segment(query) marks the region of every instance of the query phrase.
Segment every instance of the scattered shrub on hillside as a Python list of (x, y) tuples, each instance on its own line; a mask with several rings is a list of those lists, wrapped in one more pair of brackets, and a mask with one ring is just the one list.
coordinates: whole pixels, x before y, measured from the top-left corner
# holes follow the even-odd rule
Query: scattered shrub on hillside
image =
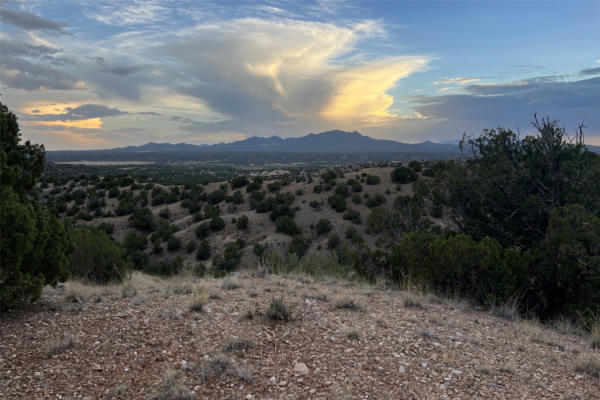
[(228, 272), (234, 271), (240, 263), (242, 258), (243, 252), (243, 247), (246, 245), (242, 239), (238, 239), (236, 242), (230, 243), (226, 245), (222, 256), (215, 256), (213, 259), (213, 267), (219, 271)]
[(223, 230), (225, 226), (225, 222), (222, 218), (215, 216), (213, 216), (209, 222), (209, 226), (212, 231), (219, 231)]
[(294, 220), (294, 219), (286, 215), (278, 218), (275, 222), (277, 231), (287, 234), (291, 236), (296, 235), (301, 233), (300, 229)]
[(332, 229), (332, 225), (331, 222), (327, 219), (320, 219), (316, 225), (316, 231), (318, 235), (321, 235), (329, 233)]
[(192, 240), (189, 241), (186, 246), (186, 253), (189, 253), (187, 254), (194, 252), (196, 248), (196, 241), (192, 239)]
[(280, 190), (281, 188), (281, 182), (279, 181), (275, 181), (266, 185), (269, 192), (276, 192)]
[(430, 212), (431, 217), (435, 218), (439, 218), (443, 217), (443, 207), (435, 205), (431, 207), (431, 214)]
[(239, 190), (237, 190), (233, 193), (232, 198), (232, 202), (235, 204), (243, 204), (244, 202), (244, 197), (241, 191)]
[(243, 175), (242, 175), (234, 177), (231, 181), (230, 181), (232, 189), (238, 189), (248, 185), (249, 181), (248, 177)]
[(210, 227), (208, 223), (203, 223), (199, 225), (198, 225), (195, 230), (195, 234), (198, 239), (204, 239), (210, 235)]
[(168, 219), (170, 216), (170, 209), (168, 207), (164, 207), (166, 208), (161, 209), (159, 213), (160, 217), (164, 219)]
[(148, 208), (139, 208), (134, 210), (132, 215), (129, 218), (129, 223), (132, 227), (143, 230), (148, 231), (153, 231), (156, 227), (152, 213)]
[(328, 239), (327, 245), (329, 249), (333, 249), (337, 247), (340, 243), (340, 236), (335, 233), (333, 233)]
[(316, 194), (318, 194), (322, 193), (323, 189), (323, 187), (320, 183), (319, 185), (315, 185), (313, 188), (313, 192)]
[(410, 163), (409, 161), (408, 167), (412, 169), (413, 171), (417, 173), (421, 172), (422, 168), (422, 166), (421, 162), (417, 161), (411, 161)]
[(248, 228), (249, 220), (248, 216), (244, 215), (241, 215), (236, 221), (236, 225), (238, 230), (245, 230)]
[(342, 183), (337, 185), (335, 190), (335, 194), (341, 196), (345, 198), (349, 196), (350, 191), (349, 190), (348, 185)]
[(209, 259), (211, 256), (211, 248), (210, 244), (208, 240), (204, 239), (205, 240), (202, 240), (198, 246), (196, 254), (196, 258), (201, 261)]
[(152, 250), (153, 254), (161, 254), (163, 250), (161, 243), (158, 241), (157, 241), (153, 243), (153, 245)]
[(259, 257), (263, 257), (262, 256), (265, 252), (267, 249), (267, 245), (262, 245), (259, 243), (255, 243), (253, 249), (254, 254)]
[(150, 263), (145, 267), (143, 271), (149, 274), (157, 275), (162, 276), (170, 276), (177, 275), (183, 268), (183, 256), (177, 256), (176, 258), (170, 261), (154, 262)]
[(173, 251), (177, 250), (181, 248), (181, 239), (180, 239), (177, 237), (173, 236), (168, 240), (167, 245), (167, 250), (169, 251)]
[(123, 252), (120, 246), (111, 239), (105, 232), (98, 229), (82, 228), (77, 228), (72, 233), (74, 249), (70, 256), (70, 268), (71, 274), (75, 277), (81, 278), (91, 282), (104, 284), (111, 282), (121, 282), (125, 277), (129, 268), (123, 257)]
[(309, 206), (317, 210), (321, 209), (320, 208), (320, 203), (316, 200), (311, 200), (309, 204)]
[(416, 172), (412, 168), (401, 166), (394, 169), (391, 173), (391, 178), (392, 182), (403, 184), (409, 183), (417, 180), (417, 176)]
[(115, 228), (114, 224), (106, 222), (102, 222), (102, 223), (98, 225), (98, 229), (105, 231), (108, 235), (112, 235), (112, 232), (113, 234)]
[(303, 256), (308, 249), (309, 245), (309, 241), (300, 234), (298, 234), (293, 236), (289, 246), (288, 251), (291, 254), (296, 254), (299, 258)]
[(376, 193), (369, 197), (369, 198), (366, 203), (366, 207), (373, 208), (378, 207), (384, 204), (386, 200), (385, 196), (380, 193)]
[(348, 211), (344, 214), (343, 219), (346, 220), (350, 220), (353, 224), (357, 224), (358, 225), (362, 224), (361, 216), (360, 212), (357, 211), (352, 209), (348, 209)]
[(338, 194), (334, 194), (336, 195), (331, 196), (328, 198), (328, 202), (332, 209), (333, 209), (337, 212), (342, 212), (346, 211), (347, 206), (345, 197), (342, 196)]
[(379, 177), (375, 175), (368, 175), (366, 179), (366, 184), (369, 185), (376, 185), (380, 184), (381, 180), (380, 177)]

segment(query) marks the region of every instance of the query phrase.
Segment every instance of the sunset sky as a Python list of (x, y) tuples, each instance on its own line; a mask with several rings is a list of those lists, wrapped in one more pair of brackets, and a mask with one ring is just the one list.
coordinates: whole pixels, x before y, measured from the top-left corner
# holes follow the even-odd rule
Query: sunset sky
[(498, 125), (528, 133), (534, 113), (559, 120), (571, 132), (580, 122), (586, 124), (586, 142), (600, 146), (600, 1), (443, 2), (377, 1), (153, 1), (125, 0), (111, 1), (0, 1), (0, 100), (18, 115), (23, 137), (44, 144), (48, 150), (108, 148), (155, 142), (213, 143), (234, 141), (252, 136), (297, 136), (334, 129), (355, 130), (370, 136), (408, 142), (451, 140)]

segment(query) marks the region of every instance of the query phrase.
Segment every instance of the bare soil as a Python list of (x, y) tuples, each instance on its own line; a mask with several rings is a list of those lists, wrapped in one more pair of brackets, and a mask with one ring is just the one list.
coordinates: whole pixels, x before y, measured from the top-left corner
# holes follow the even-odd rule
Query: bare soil
[[(260, 276), (244, 273), (222, 280), (179, 277), (166, 281), (136, 273), (126, 285), (100, 288), (69, 282), (55, 289), (46, 288), (40, 302), (0, 319), (0, 398), (5, 399), (300, 399), (380, 399), (479, 398), (600, 399), (600, 380), (575, 368), (584, 361), (599, 362), (600, 350), (594, 350), (584, 336), (562, 334), (529, 321), (510, 321), (455, 301), (348, 282), (293, 276)], [(293, 309), (293, 322), (273, 321), (266, 316), (271, 300), (279, 298)], [(202, 313), (190, 311), (189, 305), (202, 285), (211, 293)]]

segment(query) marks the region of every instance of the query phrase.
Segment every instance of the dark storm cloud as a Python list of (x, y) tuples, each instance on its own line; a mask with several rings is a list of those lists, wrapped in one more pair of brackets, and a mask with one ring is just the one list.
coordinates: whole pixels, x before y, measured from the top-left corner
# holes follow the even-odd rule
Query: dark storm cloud
[(34, 14), (23, 11), (7, 9), (8, 8), (0, 8), (0, 15), (3, 22), (29, 31), (41, 30), (50, 31), (54, 31), (60, 33), (66, 33), (63, 29), (69, 25), (65, 22), (62, 22), (46, 19)]
[(130, 75), (140, 70), (139, 66), (110, 65), (105, 61), (103, 57), (93, 57), (93, 58), (99, 67), (100, 71), (106, 73), (113, 74), (122, 77)]
[(584, 122), (592, 132), (600, 132), (600, 116), (596, 110), (600, 110), (600, 77), (574, 81), (563, 81), (542, 77), (509, 84), (487, 85), (473, 85), (466, 88), (467, 93), (462, 95), (428, 96), (413, 97), (414, 110), (433, 120), (444, 121), (435, 129), (445, 129), (455, 134), (459, 131), (476, 131), (501, 125), (510, 128), (529, 126), (534, 113), (559, 120), (567, 127), (573, 127), (578, 123)]
[(0, 81), (10, 88), (30, 90), (38, 90), (42, 88), (61, 90), (66, 90), (81, 89), (80, 82), (75, 76), (68, 72), (60, 70), (46, 64), (31, 62), (22, 58), (11, 56), (2, 56), (0, 64)]
[(129, 114), (118, 109), (109, 107), (104, 105), (92, 104), (84, 104), (77, 107), (68, 107), (65, 109), (66, 113), (56, 114), (47, 114), (23, 117), (28, 120), (47, 121), (84, 120), (94, 118), (99, 118)]

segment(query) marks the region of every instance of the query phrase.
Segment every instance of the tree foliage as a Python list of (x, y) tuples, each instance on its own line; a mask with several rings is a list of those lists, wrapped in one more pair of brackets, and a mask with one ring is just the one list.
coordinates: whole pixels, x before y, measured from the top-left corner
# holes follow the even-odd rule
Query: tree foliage
[(71, 248), (70, 242), (64, 226), (45, 206), (39, 203), (34, 189), (44, 168), (45, 160), (44, 147), (28, 142), (22, 143), (16, 116), (4, 104), (0, 103), (0, 293), (0, 310), (6, 309), (21, 300), (34, 300), (38, 299), (45, 284), (55, 284), (68, 276), (68, 253)]

